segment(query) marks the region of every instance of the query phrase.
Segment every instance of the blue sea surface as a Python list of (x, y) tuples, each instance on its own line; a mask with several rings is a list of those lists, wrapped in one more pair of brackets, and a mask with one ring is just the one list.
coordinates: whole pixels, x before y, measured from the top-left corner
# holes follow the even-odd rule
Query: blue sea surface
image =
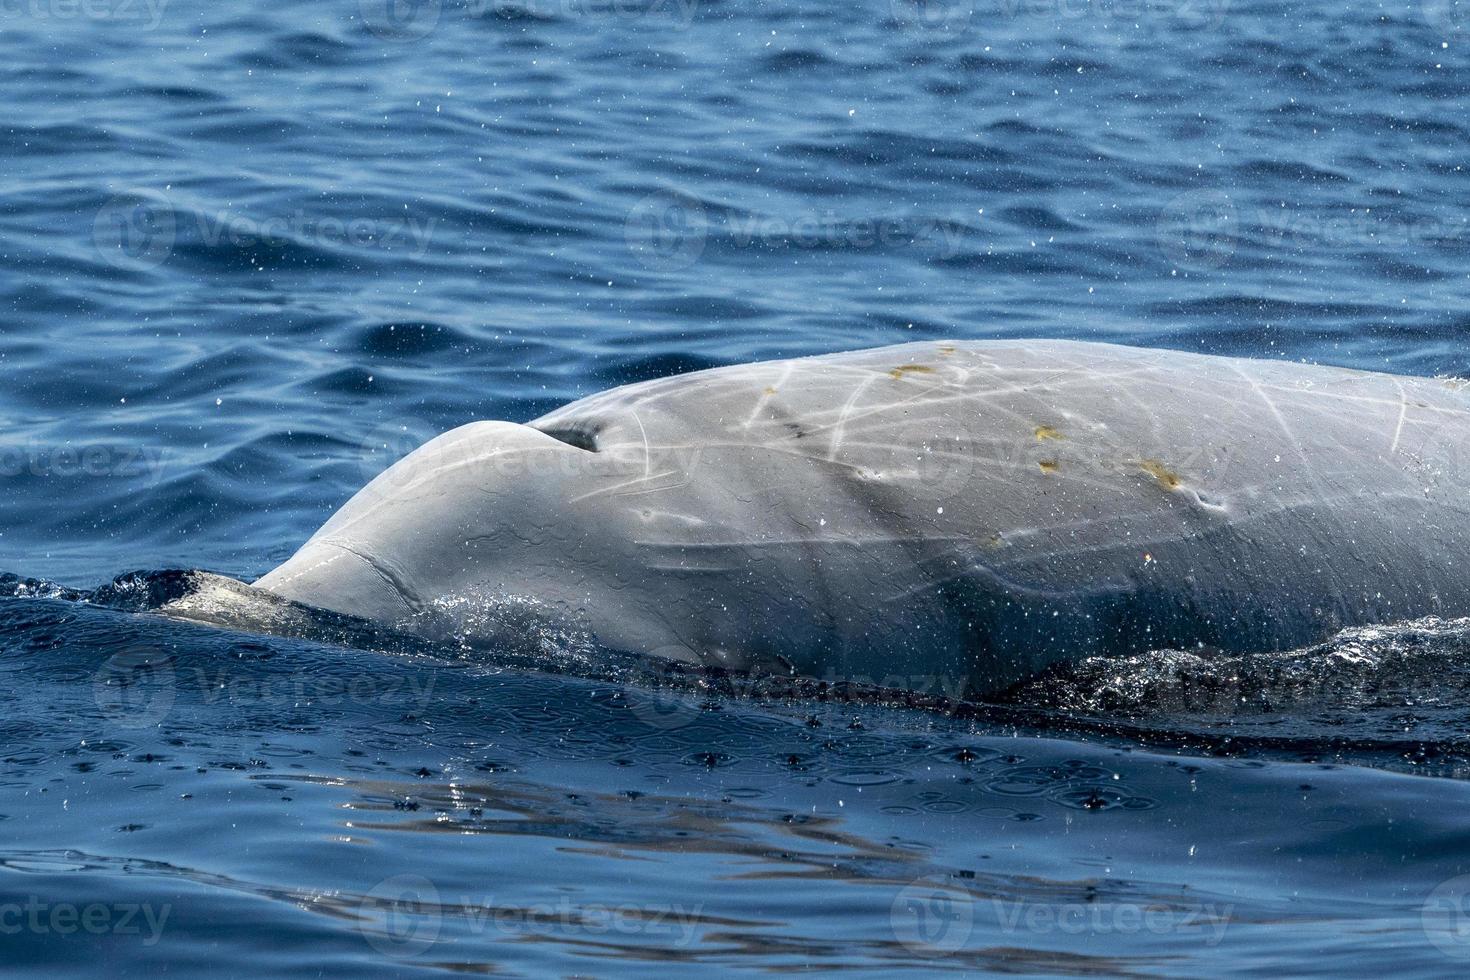
[(363, 483), (427, 437), (476, 418), (522, 421), (609, 386), (710, 366), (922, 339), (1055, 336), (1432, 375), (1470, 376), (1470, 8), (1464, 0), (1275, 4), (1244, 0), (336, 0), (296, 5), (155, 0), (9, 0), (0, 6), (0, 499), (0, 773), (0, 970), (7, 975), (620, 975), (821, 972), (890, 976), (986, 971), (1028, 975), (1461, 974), (1470, 957), (1470, 623), (1420, 622), (1357, 632), (1308, 651), (1217, 665), (1160, 655), (1053, 680), (987, 705), (936, 705), (834, 690), (749, 691), (733, 680), (649, 677), (556, 635), (531, 637), (546, 658), (387, 646), (354, 636), (263, 636), (156, 616), (208, 571), (250, 581), (284, 559)]

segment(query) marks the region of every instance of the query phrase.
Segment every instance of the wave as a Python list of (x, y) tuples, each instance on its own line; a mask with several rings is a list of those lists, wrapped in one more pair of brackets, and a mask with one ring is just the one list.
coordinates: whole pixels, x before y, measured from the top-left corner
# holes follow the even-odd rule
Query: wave
[(36, 629), (49, 636), (55, 627), (54, 615), (29, 616), (27, 609), (60, 603), (104, 613), (149, 617), (185, 646), (199, 626), (271, 641), (299, 641), (493, 673), (517, 671), (612, 683), (619, 697), (647, 715), (679, 717), (728, 705), (801, 716), (837, 708), (909, 712), (917, 719), (941, 717), (981, 729), (1044, 737), (1069, 737), (1222, 756), (1337, 762), (1451, 777), (1470, 776), (1470, 729), (1463, 706), (1470, 700), (1470, 619), (1426, 619), (1346, 630), (1326, 642), (1294, 651), (1228, 655), (1202, 650), (1166, 650), (1059, 665), (1002, 693), (975, 700), (945, 692), (904, 690), (832, 676), (819, 678), (769, 672), (744, 674), (651, 659), (600, 647), (591, 634), (531, 597), (501, 592), (445, 597), (393, 628), (284, 600), (226, 576), (200, 570), (131, 571), (94, 590), (81, 590), (12, 574), (0, 575), (0, 631), (6, 647), (32, 646), (23, 635)]

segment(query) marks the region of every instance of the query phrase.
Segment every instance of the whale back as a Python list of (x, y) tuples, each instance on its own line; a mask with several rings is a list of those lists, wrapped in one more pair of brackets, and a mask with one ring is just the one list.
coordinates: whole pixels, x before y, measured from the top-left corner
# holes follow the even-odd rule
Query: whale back
[[(1347, 625), (1438, 613), (1470, 614), (1470, 398), (1464, 381), (1405, 377), (1337, 368), (1065, 341), (920, 342), (859, 352), (728, 367), (632, 385), (575, 402), (530, 424), (588, 448), (642, 458), (645, 476), (620, 490), (640, 507), (659, 499), (665, 517), (648, 544), (664, 563), (695, 554), (727, 573), (758, 566), (821, 610), (864, 609), (839, 647), (876, 647), (857, 660), (874, 663), (917, 644), (954, 642), (969, 658), (946, 669), (985, 661), (992, 677), (1022, 676), (1057, 658), (1171, 645), (1205, 645), (1232, 650), (1288, 648)], [(969, 622), (964, 636), (948, 636), (940, 623)], [(841, 632), (840, 616), (827, 615), (827, 635)]]

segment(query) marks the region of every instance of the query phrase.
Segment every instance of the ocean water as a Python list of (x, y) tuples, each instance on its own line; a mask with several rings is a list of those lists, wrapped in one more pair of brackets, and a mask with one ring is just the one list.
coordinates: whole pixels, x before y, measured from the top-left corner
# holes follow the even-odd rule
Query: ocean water
[(333, 0), (309, 5), (143, 0), (13, 0), (0, 6), (0, 324), (0, 767), (0, 968), (8, 975), (424, 975), (626, 975), (832, 971), (887, 976), (982, 970), (1027, 975), (1461, 974), (1470, 962), (1470, 623), (1427, 621), (1357, 631), (1307, 651), (1224, 661), (1164, 653), (1049, 676), (985, 705), (663, 672), (603, 655), (572, 634), (535, 633), (517, 650), (411, 645), (322, 620), (268, 634), (157, 616), (159, 607), (271, 569), (370, 477), (427, 437), (474, 418), (523, 420), (612, 385), (708, 366), (928, 338), (1068, 337), (1434, 375), (1470, 376), (1469, 11), (1463, 0), (1274, 4), (1242, 0)]

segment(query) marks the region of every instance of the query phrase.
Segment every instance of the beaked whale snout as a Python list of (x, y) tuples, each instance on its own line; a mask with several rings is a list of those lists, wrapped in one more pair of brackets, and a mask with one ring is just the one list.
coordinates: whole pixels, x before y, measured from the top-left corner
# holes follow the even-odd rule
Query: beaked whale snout
[(450, 595), (525, 594), (584, 625), (607, 647), (742, 668), (773, 660), (815, 677), (960, 679), (973, 693), (1007, 686), (1058, 661), (1168, 647), (1279, 650), (1314, 642), (1343, 627), (1433, 615), (1470, 615), (1470, 394), (1463, 383), (1064, 340), (923, 343), (711, 370), (618, 388), (568, 405), (531, 423), (475, 422), (439, 436), (387, 469), (342, 507), (294, 556), (255, 584), (287, 599), (412, 630), (416, 615)]

